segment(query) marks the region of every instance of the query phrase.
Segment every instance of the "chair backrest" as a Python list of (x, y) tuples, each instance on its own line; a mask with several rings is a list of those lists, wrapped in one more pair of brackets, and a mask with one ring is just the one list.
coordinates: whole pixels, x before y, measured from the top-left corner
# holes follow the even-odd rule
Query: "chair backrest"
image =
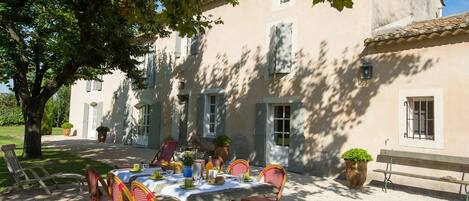
[(232, 175), (235, 176), (240, 175), (238, 174), (243, 174), (251, 172), (250, 171), (250, 167), (248, 161), (247, 161), (243, 159), (238, 159), (230, 163), (230, 164), (227, 168), (227, 172)]
[(129, 201), (133, 201), (133, 198), (130, 191), (122, 180), (121, 180), (115, 175), (111, 173), (107, 175), (111, 177), (110, 181), (111, 195), (113, 201), (125, 201), (125, 200)]
[(222, 169), (224, 162), (222, 158), (223, 157), (214, 157), (212, 160), (212, 162), (213, 166), (218, 168), (221, 169)]
[(264, 179), (262, 180), (266, 183), (272, 184), (278, 191), (276, 197), (277, 200), (280, 200), (284, 186), (285, 186), (287, 176), (285, 170), (282, 166), (274, 164), (273, 164), (266, 166), (260, 173), (258, 177), (259, 180)]
[[(22, 168), (18, 159), (15, 153), (16, 145), (14, 144), (6, 144), (8, 145), (3, 145), (2, 144), (1, 149), (4, 154), (4, 159), (8, 169), (11, 174), (14, 178), (16, 182), (19, 182), (20, 178), (15, 172), (20, 169), (22, 169)], [(26, 175), (21, 175), (26, 177), (28, 176)], [(24, 174), (24, 172), (21, 172), (21, 174)]]
[(161, 147), (160, 151), (157, 153), (151, 162), (150, 165), (157, 166), (159, 166), (162, 161), (171, 161), (175, 151), (177, 147), (178, 142), (176, 141), (165, 141)]
[(131, 185), (131, 189), (134, 200), (135, 201), (156, 201), (156, 198), (154, 194), (145, 186), (141, 183), (139, 182), (133, 181)]
[(87, 165), (86, 168), (85, 173), (88, 185), (90, 197), (90, 200), (95, 201), (99, 201), (101, 193), (99, 189), (99, 184), (100, 182), (106, 192), (104, 193), (110, 198), (110, 194), (108, 186), (104, 180), (101, 177), (100, 173), (93, 168), (89, 165)]

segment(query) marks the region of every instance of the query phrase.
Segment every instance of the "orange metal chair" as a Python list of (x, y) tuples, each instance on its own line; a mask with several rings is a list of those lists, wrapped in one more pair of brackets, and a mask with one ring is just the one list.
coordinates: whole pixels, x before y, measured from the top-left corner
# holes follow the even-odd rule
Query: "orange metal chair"
[(108, 174), (108, 175), (110, 183), (109, 185), (111, 189), (111, 196), (113, 201), (134, 201), (134, 200), (131, 193), (123, 181), (121, 180), (115, 175), (111, 173)]
[(285, 170), (282, 166), (274, 164), (273, 164), (266, 166), (260, 173), (257, 180), (267, 183), (272, 184), (277, 190), (276, 194), (274, 197), (270, 196), (255, 196), (241, 199), (243, 200), (241, 201), (269, 201), (274, 200), (279, 201), (281, 197), (286, 181), (287, 175)]
[(229, 165), (227, 168), (227, 172), (232, 175), (235, 176), (240, 175), (238, 174), (243, 174), (251, 172), (250, 171), (250, 167), (249, 162), (243, 159), (238, 159), (229, 164)]
[(135, 201), (155, 201), (157, 200), (155, 195), (145, 186), (141, 183), (139, 182), (133, 181), (131, 185), (131, 190), (134, 200)]

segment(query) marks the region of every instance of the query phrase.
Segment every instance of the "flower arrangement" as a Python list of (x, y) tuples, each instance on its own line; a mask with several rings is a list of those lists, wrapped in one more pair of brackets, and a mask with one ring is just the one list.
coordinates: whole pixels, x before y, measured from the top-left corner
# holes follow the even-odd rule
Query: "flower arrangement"
[(192, 166), (194, 163), (194, 156), (193, 152), (189, 151), (185, 151), (183, 154), (182, 159), (182, 164), (185, 166)]

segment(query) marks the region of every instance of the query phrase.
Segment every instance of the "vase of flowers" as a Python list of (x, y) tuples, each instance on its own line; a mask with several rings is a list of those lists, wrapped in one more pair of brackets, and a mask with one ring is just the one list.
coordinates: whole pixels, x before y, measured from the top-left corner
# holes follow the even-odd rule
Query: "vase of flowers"
[(99, 126), (96, 130), (98, 133), (98, 142), (100, 143), (104, 143), (106, 141), (107, 133), (110, 129), (108, 127), (104, 126), (100, 125), (102, 126)]
[(64, 123), (63, 123), (61, 127), (63, 128), (63, 132), (64, 136), (70, 136), (71, 130), (72, 127), (73, 129), (73, 124), (69, 123), (70, 122), (66, 122)]
[(187, 151), (183, 153), (182, 162), (183, 166), (183, 176), (186, 177), (192, 177), (192, 166), (194, 163), (194, 157), (192, 152), (188, 151)]
[(231, 138), (226, 135), (218, 135), (214, 140), (215, 149), (214, 150), (214, 159), (221, 158), (223, 162), (227, 160), (230, 149), (230, 146), (232, 142)]
[(349, 188), (353, 189), (359, 187), (359, 188), (363, 188), (363, 186), (366, 180), (367, 176), (367, 164), (368, 162), (373, 160), (372, 157), (366, 150), (358, 148), (354, 148), (347, 151), (347, 152), (343, 153), (342, 157), (345, 161), (346, 165), (346, 178), (349, 184)]

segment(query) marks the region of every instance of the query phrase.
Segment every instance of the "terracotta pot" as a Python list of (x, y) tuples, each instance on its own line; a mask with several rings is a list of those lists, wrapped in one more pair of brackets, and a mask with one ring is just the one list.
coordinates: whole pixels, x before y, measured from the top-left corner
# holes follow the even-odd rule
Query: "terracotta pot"
[(358, 161), (358, 162), (346, 160), (346, 178), (349, 184), (349, 188), (353, 189), (358, 187), (363, 188), (363, 186), (366, 180), (367, 174), (367, 162), (365, 161)]
[(71, 128), (64, 128), (63, 131), (64, 136), (70, 136), (71, 132)]
[(101, 143), (105, 143), (107, 135), (107, 133), (105, 132), (99, 132), (98, 135), (98, 142)]
[(214, 151), (214, 155), (222, 158), (224, 162), (225, 161), (226, 161), (228, 157), (229, 151), (229, 146), (216, 146)]

